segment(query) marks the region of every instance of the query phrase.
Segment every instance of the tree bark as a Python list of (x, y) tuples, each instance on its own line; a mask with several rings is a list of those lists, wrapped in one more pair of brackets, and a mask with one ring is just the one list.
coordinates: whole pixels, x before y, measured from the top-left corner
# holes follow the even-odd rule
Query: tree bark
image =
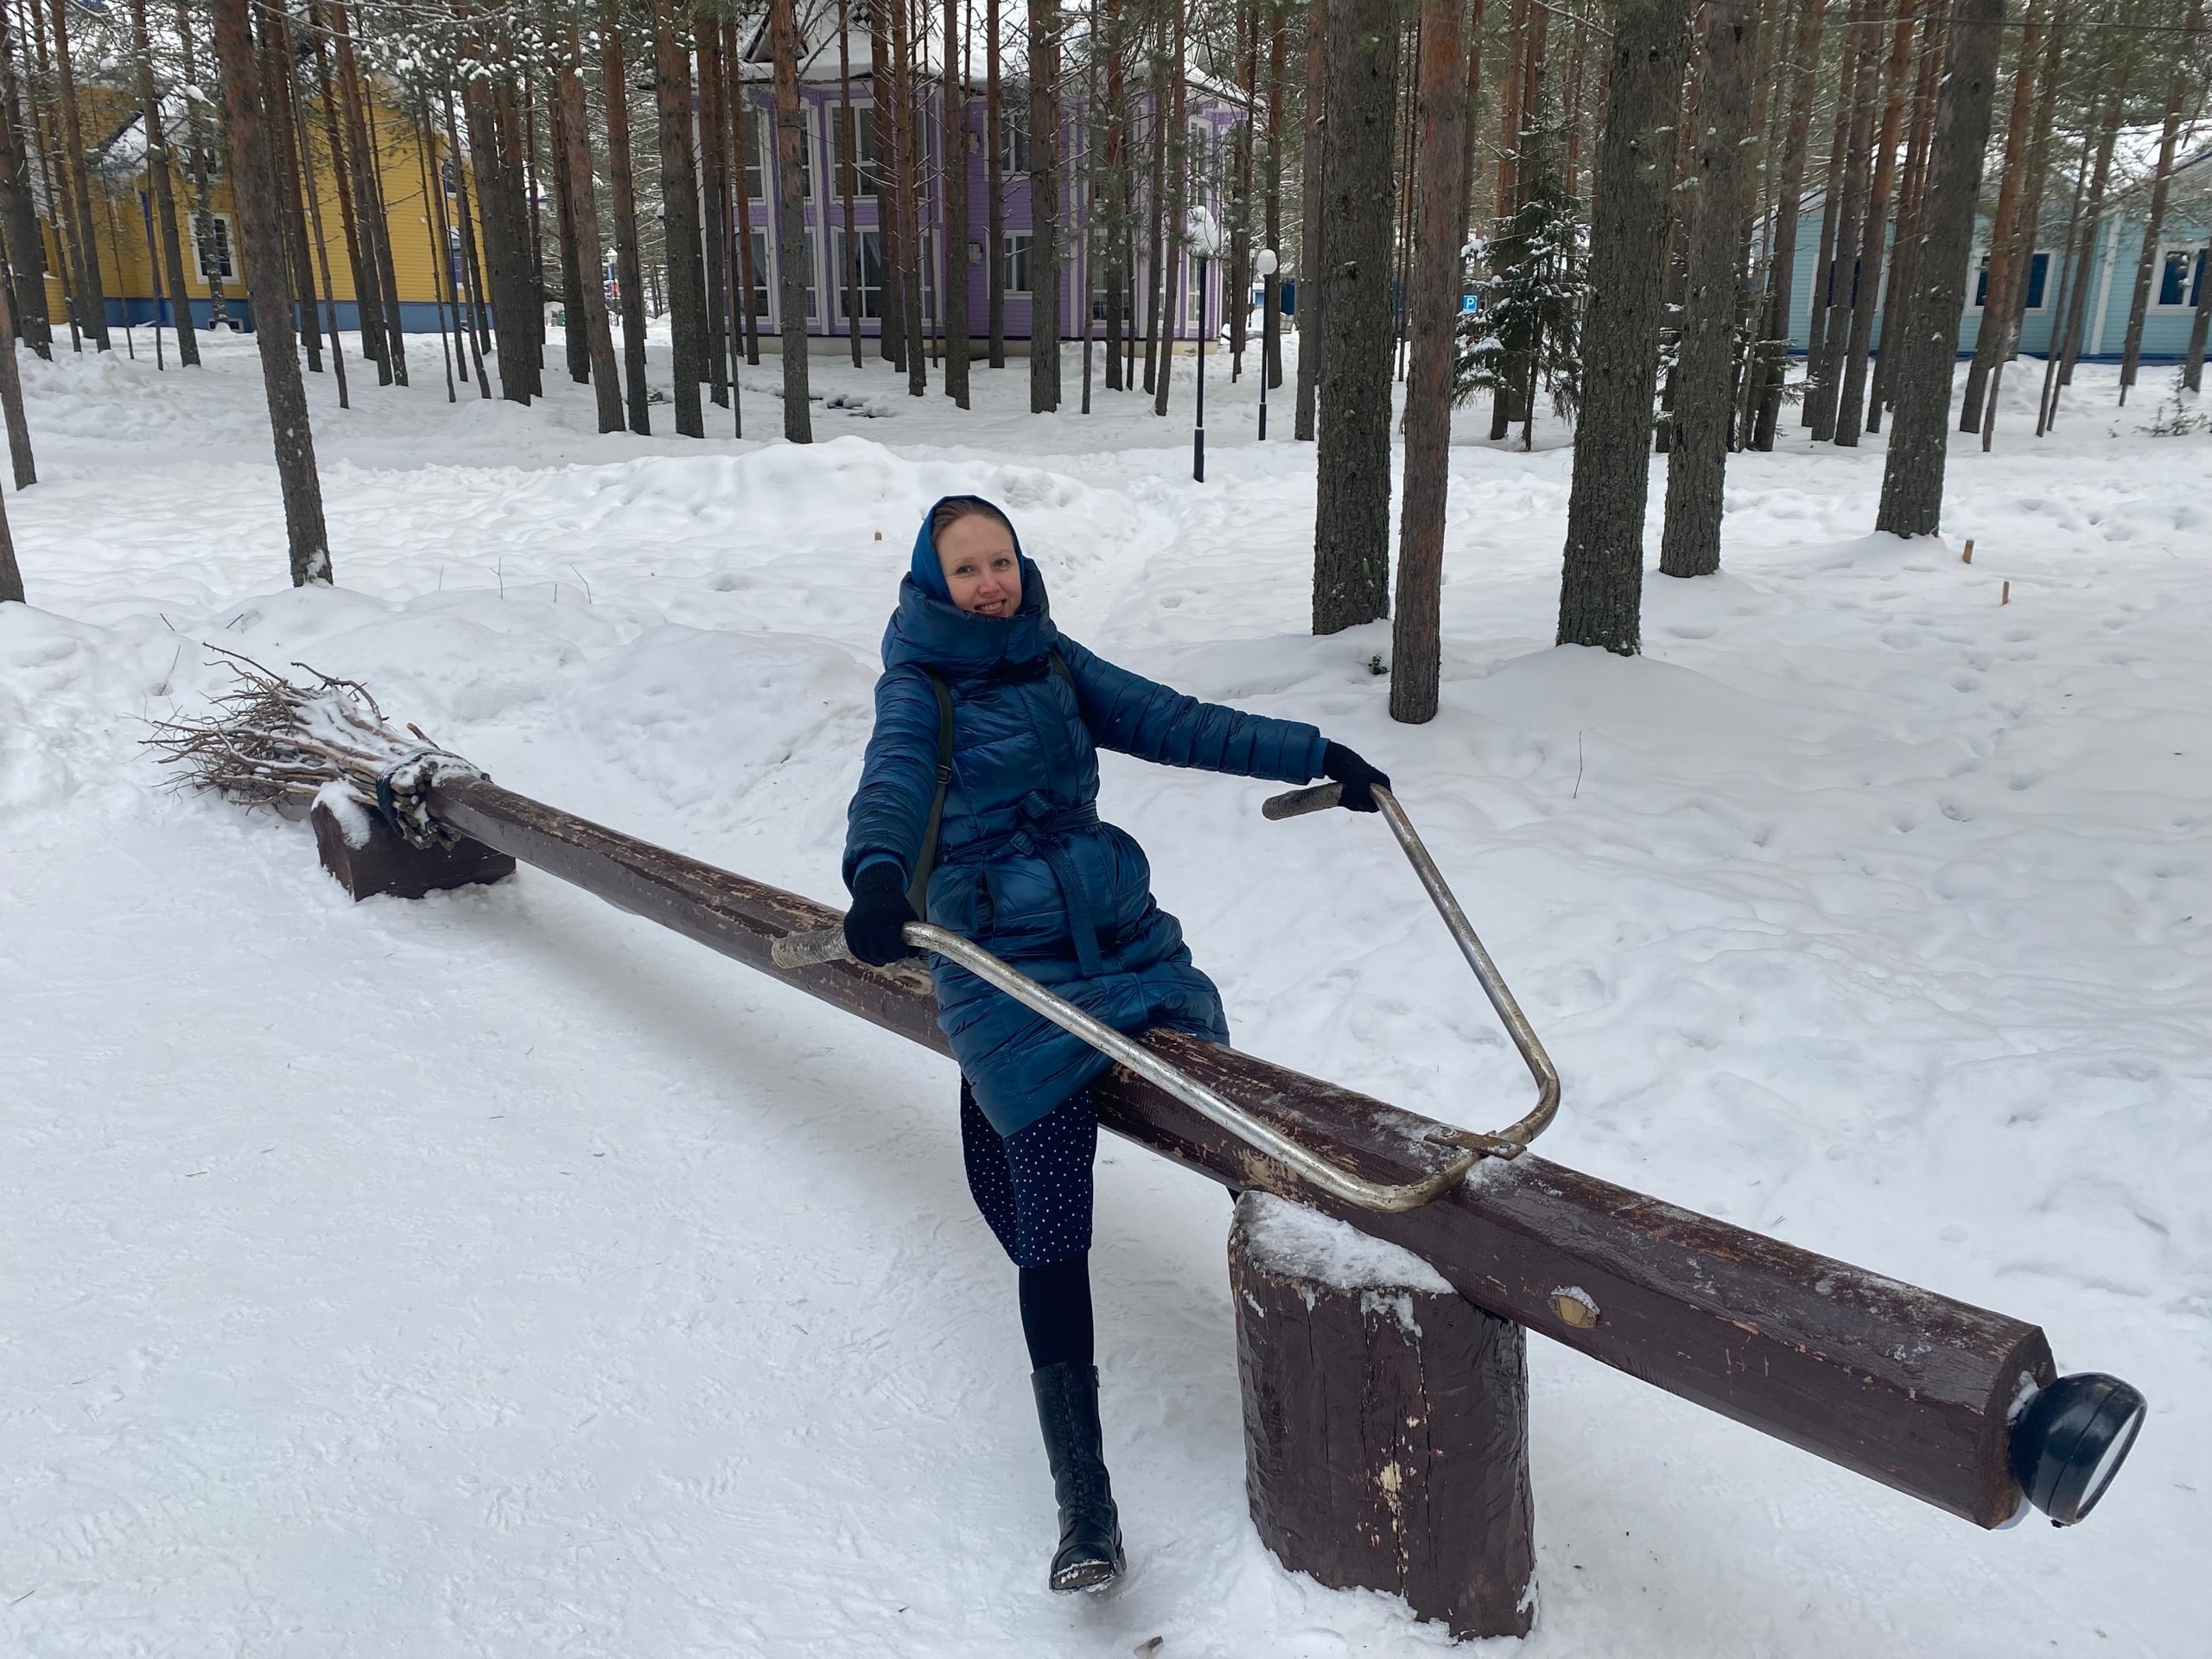
[(1643, 531), (1651, 442), (1651, 421), (1680, 105), (1689, 48), (1692, 0), (1624, 0), (1615, 20), (1605, 122), (1600, 134), (1588, 273), (1592, 299), (1583, 345), (1586, 383), (1576, 433), (1556, 643), (1598, 646), (1626, 656), (1639, 652)]
[(263, 57), (262, 87), (266, 99), (267, 134), (271, 144), (270, 169), (276, 204), (285, 230), (290, 278), (287, 290), (296, 307), (298, 325), (311, 372), (321, 373), (321, 332), (315, 308), (315, 287), (301, 186), (302, 156), (291, 92), (294, 60), (284, 13), (264, 10), (257, 32)]
[[(364, 356), (379, 365), (382, 384), (390, 384), (389, 371), (383, 366), (382, 328), (372, 325), (374, 283), (365, 264), (356, 212), (356, 197), (326, 42), (329, 30), (319, 7), (309, 7), (310, 38), (315, 58), (318, 98), (321, 111), (355, 298), (358, 327)], [(459, 149), (454, 151), (458, 164)]]
[(246, 286), (254, 305), (256, 337), (262, 366), (287, 530), (291, 579), (296, 586), (332, 581), (332, 570), (308, 407), (296, 358), (285, 283), (286, 256), (283, 227), (274, 206), (270, 149), (249, 19), (249, 0), (212, 0), (214, 43), (229, 139), (232, 181)]
[(30, 155), (25, 135), (26, 113), (23, 107), (13, 22), (5, 7), (0, 7), (0, 230), (3, 230), (16, 316), (25, 340), (43, 358), (52, 357), (52, 334), (43, 285), (48, 264), (31, 184)]
[(1686, 296), (1677, 366), (1674, 442), (1669, 448), (1660, 569), (1676, 578), (1702, 575), (1718, 570), (1729, 423), (1733, 403), (1732, 378), (1738, 249), (1745, 194), (1744, 150), (1750, 127), (1755, 12), (1750, 0), (1705, 0), (1700, 101), (1690, 175), (1695, 181), (1686, 242)]
[[(846, 18), (839, 17), (839, 101), (836, 115), (839, 162), (837, 182), (840, 197), (844, 245), (838, 274), (844, 286), (847, 323), (852, 367), (863, 367), (860, 328), (861, 260), (855, 224), (856, 155), (857, 136), (856, 117), (852, 106), (849, 30)], [(734, 67), (734, 48), (730, 55)]]
[(1868, 206), (1867, 196), (1876, 105), (1881, 95), (1884, 69), (1874, 0), (1855, 0), (1852, 22), (1857, 72), (1853, 77), (1841, 195), (1834, 246), (1834, 273), (1827, 296), (1821, 353), (1808, 389), (1814, 441), (1828, 442), (1834, 438), (1847, 340), (1861, 275), (1858, 263)]
[(1391, 664), (1389, 712), (1400, 722), (1425, 723), (1437, 714), (1440, 671), (1440, 598), (1464, 226), (1459, 219), (1467, 119), (1464, 0), (1424, 0), (1419, 22), (1421, 50), (1411, 122), (1421, 143), (1416, 169), (1421, 187), (1408, 297), (1412, 353), (1404, 415), (1405, 456)]
[(63, 165), (82, 244), (82, 305), (86, 330), (101, 351), (111, 350), (105, 311), (105, 293), (89, 191), (88, 171), (76, 89), (67, 11), (71, 0), (48, 0), (55, 46), (55, 64), (66, 149)]
[[(1277, 269), (1262, 278), (1262, 359), (1266, 388), (1274, 391), (1283, 384), (1281, 353), (1282, 118), (1286, 89), (1287, 29), (1283, 0), (1274, 0), (1269, 13), (1268, 79), (1266, 96), (1267, 155), (1263, 180), (1266, 248), (1276, 255)], [(1481, 0), (1476, 0), (1476, 14), (1471, 34), (1478, 61)], [(1474, 121), (1471, 102), (1466, 107), (1465, 124)], [(1462, 194), (1465, 190), (1463, 156)]]
[(1029, 149), (1032, 213), (1031, 275), (1032, 313), (1030, 374), (1031, 412), (1056, 411), (1060, 401), (1059, 216), (1060, 213), (1057, 83), (1059, 72), (1058, 0), (1028, 0)]
[(2182, 377), (2183, 385), (2192, 392), (2201, 392), (2203, 370), (2209, 340), (2212, 340), (2212, 241), (2209, 241), (2200, 257), (2208, 265), (2206, 278), (2199, 282), (2197, 297), (2192, 316), (2191, 329), (2183, 362)]
[[(733, 133), (738, 156), (734, 182), (739, 242), (738, 274), (744, 296), (740, 307), (743, 331), (745, 361), (756, 367), (760, 362), (759, 344), (760, 295), (762, 286), (755, 262), (751, 209), (752, 193), (748, 177), (753, 160), (761, 154), (760, 143), (747, 123), (757, 109), (741, 77), (737, 77), (731, 98)], [(881, 101), (878, 101), (879, 139), (881, 132)], [(764, 163), (762, 170), (764, 193), (768, 173)], [(880, 99), (881, 75), (876, 78)], [(886, 281), (891, 280), (887, 265)]]
[(1324, 127), (1326, 92), (1325, 72), (1330, 0), (1311, 0), (1306, 13), (1306, 82), (1300, 164), (1301, 246), (1297, 269), (1295, 310), (1299, 349), (1293, 433), (1296, 441), (1313, 442), (1316, 437), (1323, 262), (1325, 257), (1323, 213), (1317, 209), (1323, 194)]
[(1001, 370), (1006, 365), (1005, 330), (1006, 271), (1001, 0), (986, 0), (986, 106), (987, 272), (989, 366)]
[(697, 122), (703, 218), (702, 234), (707, 320), (707, 376), (711, 400), (717, 406), (728, 407), (731, 393), (728, 345), (730, 321), (735, 315), (734, 276), (727, 268), (730, 200), (726, 169), (728, 152), (725, 67), (722, 62), (721, 18), (709, 5), (694, 6), (692, 22), (697, 70)]
[(1800, 406), (1800, 425), (1810, 428), (1816, 419), (1818, 373), (1825, 360), (1827, 326), (1837, 276), (1838, 237), (1854, 98), (1854, 82), (1865, 60), (1857, 45), (1862, 32), (1856, 25), (1856, 5), (1852, 17), (1846, 19), (1840, 43), (1837, 98), (1832, 122), (1830, 151), (1821, 185), (1822, 211), (1808, 303), (1806, 381)]
[(704, 293), (698, 226), (698, 186), (691, 142), (693, 99), (688, 52), (677, 33), (671, 0), (654, 0), (652, 10), (666, 271), (671, 329), (676, 425), (678, 435), (703, 438), (703, 417), (699, 391), (707, 346)]
[[(2124, 406), (2127, 391), (2137, 379), (2147, 307), (2153, 277), (2160, 264), (2160, 238), (2165, 221), (2177, 148), (2187, 98), (2196, 81), (2192, 61), (2203, 24), (2203, 0), (2192, 0), (2171, 78), (2153, 186), (2131, 300), (2120, 377), (2119, 403)], [(2196, 86), (2201, 99), (2203, 88)]]
[[(1775, 200), (1775, 240), (1770, 264), (1762, 333), (1766, 342), (1787, 342), (1789, 338), (1798, 232), (1809, 147), (1813, 104), (1818, 79), (1826, 0), (1800, 0), (1791, 43), (1796, 67)], [(1750, 447), (1764, 452), (1773, 449), (1787, 373), (1787, 350), (1777, 345), (1770, 360), (1763, 364), (1764, 378)]]
[(943, 134), (944, 294), (943, 298), (946, 358), (944, 389), (961, 410), (970, 407), (967, 189), (969, 170), (967, 86), (960, 70), (959, 26), (963, 0), (944, 0)]
[(897, 73), (900, 43), (895, 16), (900, 0), (869, 0), (871, 82), (874, 95), (880, 268), (881, 284), (879, 356), (899, 371), (904, 371), (905, 308), (902, 202), (905, 179), (903, 137)]
[(1889, 444), (1877, 528), (1901, 537), (1936, 533), (1941, 523), (1950, 388), (2001, 40), (2005, 0), (1955, 0), (1931, 162), (1922, 243), (1899, 365), (1897, 416)]
[(1174, 342), (1179, 337), (1185, 305), (1181, 285), (1187, 264), (1185, 234), (1189, 174), (1186, 73), (1187, 25), (1179, 10), (1173, 16), (1174, 47), (1166, 105), (1164, 163), (1166, 190), (1160, 218), (1160, 369), (1154, 385), (1155, 417), (1166, 417), (1172, 395)]
[[(2024, 165), (2028, 176), (2012, 228), (2011, 271), (2005, 307), (1997, 324), (2002, 332), (1990, 374), (1980, 428), (1983, 450), (1991, 448), (2004, 372), (2016, 357), (2031, 282), (2051, 134), (2061, 76), (2068, 10), (2067, 0), (2060, 0), (2052, 15), (2039, 79), (2037, 103)], [(1981, 327), (1988, 328), (1992, 323), (1986, 309)]]
[[(16, 327), (5, 283), (0, 283), (0, 416), (4, 418), (14, 480), (18, 490), (32, 486), (37, 480), (35, 463), (26, 415), (16, 346)], [(0, 538), (6, 537), (4, 515), (0, 515)]]
[(1321, 379), (1327, 391), (1319, 412), (1313, 632), (1320, 636), (1379, 620), (1389, 606), (1392, 320), (1389, 293), (1392, 247), (1392, 178), (1400, 19), (1394, 0), (1333, 0), (1328, 18), (1325, 129), (1319, 207), (1330, 225), (1321, 346)]
[[(130, 14), (137, 67), (138, 92), (146, 124), (148, 170), (154, 213), (157, 224), (181, 362), (188, 367), (200, 365), (200, 355), (188, 298), (171, 181), (172, 161), (161, 119), (159, 100), (156, 93), (145, 0), (131, 0)], [(11, 64), (8, 74), (8, 104), (13, 111), (13, 79)], [(42, 285), (38, 302), (39, 327), (43, 326), (45, 307)], [(0, 160), (19, 162), (20, 151), (16, 149)], [(16, 251), (10, 218), (10, 252), (12, 259)], [(37, 334), (27, 327), (25, 337), (36, 344)], [(35, 268), (42, 273), (44, 259), (39, 257)]]
[(445, 133), (454, 170), (454, 192), (462, 254), (462, 266), (470, 297), (469, 337), (480, 398), (490, 398), (489, 381), (483, 372), (483, 354), (489, 348), (491, 337), (486, 315), (486, 295), (484, 271), (479, 255), (474, 226), (477, 214), (472, 213), (469, 188), (470, 168), (461, 166), (462, 151), (456, 126), (452, 92), (448, 88), (441, 92)]
[(1912, 67), (1910, 55), (1916, 0), (1899, 0), (1884, 82), (1883, 108), (1876, 137), (1872, 175), (1859, 244), (1852, 313), (1845, 350), (1834, 441), (1840, 447), (1856, 447), (1864, 425), (1869, 353), (1880, 289), (1906, 85)]
[(1888, 347), (1904, 321), (1917, 257), (1929, 151), (1931, 148), (1941, 68), (1948, 28), (1945, 14), (1933, 11), (1926, 16), (1913, 97), (1914, 116), (1908, 137), (1893, 257), (1883, 308), (1885, 342), (1876, 365), (1868, 430), (1877, 430), (1882, 416), (1893, 404), (1897, 354)]
[(769, 12), (777, 118), (777, 167), (779, 209), (778, 222), (784, 429), (787, 440), (797, 444), (811, 442), (805, 306), (806, 273), (810, 263), (804, 232), (804, 179), (803, 166), (806, 137), (798, 82), (798, 39), (794, 0), (770, 0)]
[(26, 603), (26, 593), (3, 505), (0, 505), (0, 604), (10, 602)]
[[(627, 72), (621, 30), (622, 13), (619, 0), (606, 0), (600, 21), (602, 83), (619, 297), (624, 328), (623, 353), (625, 400), (629, 429), (641, 435), (651, 435), (645, 340), (646, 327), (628, 103)], [(746, 188), (741, 166), (736, 185), (741, 197)]]
[(1982, 423), (1983, 403), (1992, 365), (2001, 359), (2005, 330), (2002, 320), (2008, 315), (2017, 239), (2015, 233), (2025, 180), (2024, 161), (2034, 106), (2037, 57), (2044, 26), (2041, 0), (2031, 0), (2017, 60), (1996, 204), (1991, 227), (1982, 312), (1974, 352), (1965, 383), (1958, 430), (1978, 433)]
[(591, 382), (595, 392), (601, 433), (623, 430), (625, 412), (601, 274), (603, 260), (591, 158), (579, 25), (570, 22), (568, 60), (560, 67), (558, 88), (562, 118), (560, 124), (567, 150), (568, 186), (563, 196), (572, 221), (568, 230), (583, 278), (571, 297), (582, 309)]

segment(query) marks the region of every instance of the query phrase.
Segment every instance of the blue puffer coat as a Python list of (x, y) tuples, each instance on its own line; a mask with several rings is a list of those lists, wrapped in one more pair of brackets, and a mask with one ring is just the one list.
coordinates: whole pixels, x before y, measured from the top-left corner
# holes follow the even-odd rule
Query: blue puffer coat
[[(849, 887), (861, 866), (887, 858), (911, 880), (936, 785), (939, 708), (925, 668), (949, 683), (956, 718), (953, 761), (925, 918), (979, 944), (1103, 1021), (1128, 1033), (1161, 1025), (1226, 1043), (1228, 1031), (1216, 986), (1193, 965), (1176, 919), (1153, 901), (1147, 860), (1132, 836), (1096, 817), (1098, 747), (1163, 763), (1303, 785), (1320, 772), (1325, 741), (1315, 728), (1201, 702), (1114, 666), (1059, 633), (1052, 622), (1040, 572), (1022, 556), (1023, 606), (1012, 620), (966, 613), (906, 578), (883, 645), (874, 728), (849, 816), (842, 870)], [(1103, 1071), (1109, 1062), (1085, 1044), (941, 957), (931, 962), (941, 1025), (983, 1111), (1002, 1135), (1034, 1122)], [(1050, 664), (1056, 652), (1067, 669), (1065, 679)]]

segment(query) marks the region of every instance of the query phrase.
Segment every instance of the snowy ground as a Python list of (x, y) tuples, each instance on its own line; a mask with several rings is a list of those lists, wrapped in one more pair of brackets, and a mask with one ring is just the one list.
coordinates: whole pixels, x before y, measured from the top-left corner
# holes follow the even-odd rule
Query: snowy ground
[[(27, 365), (43, 482), (6, 502), (35, 606), (0, 613), (0, 1651), (29, 1655), (983, 1655), (1338, 1656), (1443, 1647), (1396, 1602), (1284, 1574), (1247, 1521), (1219, 1191), (1126, 1146), (1104, 1149), (1097, 1268), (1109, 1440), (1135, 1571), (1116, 1596), (1067, 1603), (1040, 1588), (1052, 1516), (1006, 1268), (961, 1184), (950, 1066), (532, 872), (491, 891), (353, 906), (317, 868), (305, 829), (160, 790), (140, 720), (201, 702), (209, 643), (350, 676), (511, 785), (682, 850), (827, 899), (868, 714), (874, 646), (918, 512), (953, 487), (1007, 501), (1074, 636), (1190, 690), (1319, 722), (1389, 768), (1562, 1066), (1567, 1101), (1548, 1156), (2044, 1325), (2064, 1368), (2117, 1370), (2154, 1402), (2135, 1461), (2088, 1526), (1985, 1534), (1542, 1343), (1531, 1345), (1541, 1617), (1527, 1656), (2202, 1654), (2212, 1533), (2212, 791), (2207, 438), (2144, 435), (2165, 370), (2115, 419), (2108, 371), (2088, 369), (2057, 438), (2034, 444), (2027, 365), (1994, 456), (1956, 455), (1945, 544), (1868, 537), (1882, 455), (1786, 448), (1732, 465), (1724, 575), (1649, 588), (1643, 659), (1549, 649), (1569, 456), (1465, 442), (1454, 451), (1443, 716), (1418, 730), (1386, 719), (1388, 627), (1306, 636), (1313, 448), (1252, 442), (1252, 386), (1211, 383), (1210, 483), (1189, 482), (1186, 385), (1169, 422), (1102, 389), (1100, 416), (1028, 416), (1024, 369), (978, 376), (974, 414), (828, 361), (817, 379), (890, 417), (817, 408), (815, 448), (595, 435), (581, 388), (535, 409), (447, 400), (417, 340), (414, 391), (313, 387), (339, 588), (290, 591), (251, 344), (220, 341), (198, 376), (111, 358)], [(1249, 1048), (1439, 1116), (1485, 1128), (1518, 1114), (1525, 1081), (1380, 830), (1344, 817), (1265, 825), (1255, 785), (1109, 761), (1105, 809), (1140, 836)], [(777, 429), (774, 359), (746, 377), (749, 428)]]

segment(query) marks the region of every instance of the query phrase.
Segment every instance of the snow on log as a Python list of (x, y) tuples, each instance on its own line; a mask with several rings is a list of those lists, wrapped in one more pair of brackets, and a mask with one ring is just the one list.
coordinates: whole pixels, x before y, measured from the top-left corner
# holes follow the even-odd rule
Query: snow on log
[(1419, 1257), (1268, 1193), (1243, 1194), (1229, 1242), (1251, 1516), (1262, 1539), (1284, 1566), (1335, 1588), (1369, 1588), (1403, 1596), (1417, 1617), (1445, 1622), (1456, 1638), (1527, 1635), (1535, 1603), (1524, 1332), (1474, 1306)]
[[(2039, 1328), (1664, 1203), (1530, 1155), (1481, 1162), (1465, 1183), (1425, 1207), (1395, 1215), (1357, 1210), (1329, 1198), (1164, 1092), (1117, 1066), (1098, 1085), (1099, 1114), (1108, 1128), (1230, 1186), (1287, 1196), (1419, 1255), (1471, 1303), (1657, 1386), (1986, 1528), (2012, 1518), (2022, 1495), (2007, 1466), (2008, 1408), (2022, 1389), (2055, 1378), (2049, 1345)], [(433, 781), (425, 803), (437, 823), (943, 1053), (929, 977), (914, 965), (877, 970), (848, 961), (781, 971), (770, 959), (777, 938), (836, 924), (833, 908), (647, 844), (472, 777)], [(1259, 1059), (1169, 1032), (1144, 1039), (1179, 1067), (1332, 1160), (1379, 1181), (1406, 1182), (1430, 1174), (1452, 1151), (1427, 1140), (1436, 1122)]]

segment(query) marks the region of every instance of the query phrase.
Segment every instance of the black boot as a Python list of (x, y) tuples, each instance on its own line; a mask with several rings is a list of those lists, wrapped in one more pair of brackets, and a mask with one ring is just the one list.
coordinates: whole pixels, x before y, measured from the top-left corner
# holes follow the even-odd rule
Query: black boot
[(1062, 1362), (1033, 1371), (1032, 1378), (1040, 1425), (1055, 1484), (1061, 1529), (1060, 1542), (1052, 1560), (1049, 1582), (1052, 1591), (1065, 1592), (1105, 1587), (1122, 1573), (1124, 1560), (1118, 1517), (1102, 1453), (1097, 1372), (1092, 1365)]

